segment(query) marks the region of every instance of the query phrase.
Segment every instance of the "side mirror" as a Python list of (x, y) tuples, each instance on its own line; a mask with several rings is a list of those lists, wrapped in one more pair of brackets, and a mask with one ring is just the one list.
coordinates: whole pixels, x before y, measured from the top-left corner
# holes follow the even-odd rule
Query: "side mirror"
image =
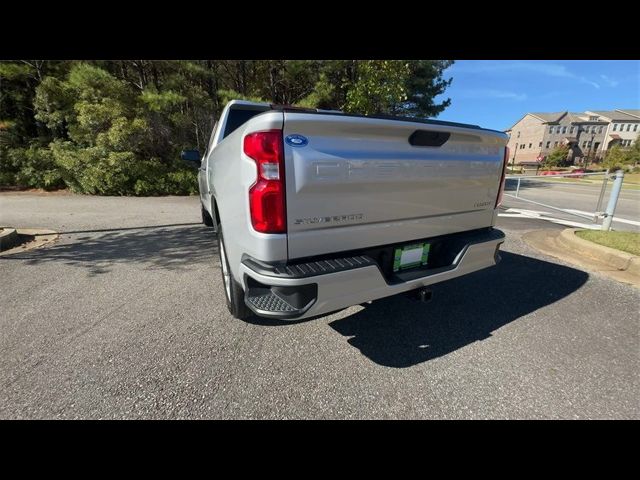
[(180, 155), (181, 159), (186, 162), (194, 164), (200, 165), (201, 159), (201, 158), (200, 154), (198, 150), (183, 150)]

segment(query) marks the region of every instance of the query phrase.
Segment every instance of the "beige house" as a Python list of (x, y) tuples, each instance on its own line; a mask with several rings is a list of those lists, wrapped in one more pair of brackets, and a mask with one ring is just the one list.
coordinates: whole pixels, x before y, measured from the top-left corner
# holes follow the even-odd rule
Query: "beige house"
[(544, 115), (554, 115), (551, 114), (527, 113), (510, 129), (505, 132), (509, 134), (509, 139), (508, 146), (510, 150), (510, 163), (534, 162), (538, 159), (543, 143), (546, 125), (549, 119)]
[(587, 160), (597, 160), (604, 157), (606, 150), (617, 143), (623, 146), (630, 146), (635, 140), (640, 132), (640, 110), (614, 110), (612, 111), (601, 111), (542, 113), (527, 113), (506, 132), (510, 137), (508, 145), (510, 149), (510, 163), (533, 163), (541, 160), (558, 146), (565, 145), (569, 147), (568, 159), (577, 164)]
[(622, 110), (618, 109), (613, 111), (587, 111), (586, 113), (593, 117), (598, 117), (606, 121), (607, 127), (603, 141), (599, 147), (598, 151), (602, 156), (606, 150), (614, 145), (618, 144), (623, 147), (631, 146), (636, 140), (640, 132), (640, 110)]

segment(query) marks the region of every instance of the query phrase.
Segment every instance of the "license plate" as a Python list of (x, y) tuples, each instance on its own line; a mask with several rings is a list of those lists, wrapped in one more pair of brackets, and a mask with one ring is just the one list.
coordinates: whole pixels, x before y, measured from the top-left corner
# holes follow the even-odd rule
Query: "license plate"
[(393, 269), (394, 272), (401, 270), (427, 265), (430, 245), (429, 243), (417, 243), (419, 244), (414, 244), (395, 249)]

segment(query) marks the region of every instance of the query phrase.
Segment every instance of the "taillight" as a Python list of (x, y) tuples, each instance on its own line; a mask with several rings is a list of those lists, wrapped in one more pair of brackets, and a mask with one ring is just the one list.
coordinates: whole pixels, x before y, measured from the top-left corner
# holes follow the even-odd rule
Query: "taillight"
[(510, 149), (509, 151), (509, 147), (505, 147), (504, 157), (503, 162), (501, 178), (500, 183), (499, 190), (496, 202), (495, 208), (497, 208), (501, 205), (504, 191), (505, 187), (506, 169), (508, 164)]
[(284, 154), (282, 130), (268, 130), (249, 134), (244, 137), (243, 149), (245, 154), (255, 161), (257, 166), (257, 180), (249, 190), (250, 215), (253, 227), (256, 231), (264, 233), (286, 233), (285, 191), (284, 172)]

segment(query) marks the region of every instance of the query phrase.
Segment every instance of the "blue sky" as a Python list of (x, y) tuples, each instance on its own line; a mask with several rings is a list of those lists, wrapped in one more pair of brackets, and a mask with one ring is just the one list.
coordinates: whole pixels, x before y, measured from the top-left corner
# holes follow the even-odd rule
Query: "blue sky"
[(542, 112), (598, 110), (609, 110), (619, 108), (640, 109), (640, 61), (623, 61), (601, 60), (586, 61), (478, 60), (459, 60), (445, 72), (445, 78), (453, 78), (453, 82), (442, 97), (437, 97), (436, 101), (449, 96), (453, 102), (437, 119), (476, 124), (486, 128), (501, 130), (509, 128), (527, 112)]

